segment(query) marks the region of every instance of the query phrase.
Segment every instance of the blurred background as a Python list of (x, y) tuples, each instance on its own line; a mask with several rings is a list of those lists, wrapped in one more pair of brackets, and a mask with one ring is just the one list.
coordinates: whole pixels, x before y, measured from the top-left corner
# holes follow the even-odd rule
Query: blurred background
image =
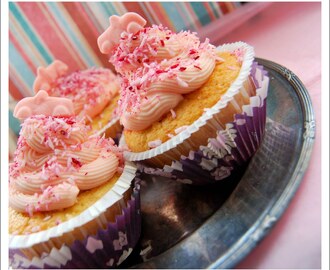
[(20, 122), (14, 118), (12, 113), (17, 101), (25, 97), (33, 95), (32, 86), (36, 75), (36, 71), (39, 66), (46, 66), (57, 58), (68, 64), (70, 71), (80, 70), (93, 66), (100, 66), (112, 68), (108, 62), (107, 56), (101, 54), (98, 49), (96, 39), (109, 25), (108, 17), (115, 14), (121, 15), (127, 12), (137, 12), (147, 20), (148, 25), (161, 24), (176, 32), (183, 30), (190, 30), (196, 32), (203, 40), (207, 36), (215, 46), (220, 38), (257, 13), (265, 7), (267, 3), (220, 2), (81, 2), (9, 2), (9, 120), (10, 148), (9, 152), (11, 157), (16, 147), (16, 142), (20, 127)]

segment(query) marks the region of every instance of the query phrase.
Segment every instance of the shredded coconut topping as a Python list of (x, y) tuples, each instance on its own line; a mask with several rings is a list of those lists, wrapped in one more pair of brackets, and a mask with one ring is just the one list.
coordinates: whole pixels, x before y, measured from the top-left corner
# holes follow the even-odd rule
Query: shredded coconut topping
[(68, 75), (64, 75), (59, 77), (52, 83), (52, 87), (47, 91), (49, 95), (59, 97), (64, 97), (69, 98), (73, 101), (75, 108), (75, 112), (77, 115), (82, 112), (83, 113), (91, 107), (94, 107), (99, 104), (105, 100), (109, 101), (112, 96), (111, 89), (106, 85), (113, 84), (115, 89), (119, 83), (118, 79), (109, 69), (92, 67), (86, 70), (78, 71), (74, 72)]
[(36, 211), (46, 211), (71, 206), (75, 201), (80, 189), (89, 189), (99, 185), (111, 178), (116, 171), (120, 171), (124, 164), (122, 150), (117, 148), (113, 140), (94, 136), (89, 138), (88, 133), (90, 127), (85, 125), (82, 120), (78, 120), (74, 117), (62, 117), (37, 115), (27, 118), (23, 123), (14, 157), (14, 162), (9, 166), (10, 204), (15, 210), (24, 211), (31, 215)]
[(148, 100), (148, 93), (155, 82), (164, 82), (169, 79), (177, 81), (177, 84), (183, 88), (188, 87), (188, 82), (182, 79), (180, 75), (187, 70), (188, 67), (193, 67), (197, 70), (202, 70), (200, 60), (201, 54), (206, 53), (210, 59), (216, 60), (215, 47), (209, 43), (208, 38), (202, 44), (196, 34), (188, 31), (182, 31), (179, 33), (175, 33), (165, 27), (155, 25), (144, 29), (135, 34), (124, 32), (110, 59), (116, 69), (122, 76), (121, 87), (122, 89), (119, 104), (120, 115), (125, 111), (133, 114), (139, 112), (142, 103)]
[(159, 139), (156, 140), (148, 142), (148, 145), (150, 148), (154, 148), (162, 144), (162, 141)]

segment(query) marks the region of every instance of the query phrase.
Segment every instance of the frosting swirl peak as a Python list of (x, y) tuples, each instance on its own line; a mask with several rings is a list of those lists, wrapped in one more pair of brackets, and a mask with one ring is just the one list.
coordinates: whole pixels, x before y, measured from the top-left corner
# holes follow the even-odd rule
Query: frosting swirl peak
[[(215, 47), (206, 39), (205, 42), (201, 42), (194, 32), (184, 31), (177, 33), (173, 32), (166, 27), (153, 25), (153, 26), (143, 28), (134, 33), (123, 30), (121, 34), (120, 38), (112, 48), (110, 61), (122, 76), (122, 85), (121, 97), (119, 103), (119, 112), (121, 115), (121, 121), (126, 129), (133, 130), (142, 130), (161, 118), (166, 113), (175, 107), (183, 99), (182, 95), (193, 91), (201, 87), (208, 79), (214, 69), (217, 58)], [(106, 36), (110, 37), (111, 25), (98, 39), (104, 41)], [(99, 42), (100, 49), (103, 43)], [(152, 105), (153, 110), (149, 110)]]
[(30, 214), (37, 211), (47, 211), (60, 209), (72, 206), (75, 202), (80, 191), (93, 188), (106, 182), (118, 171), (123, 164), (122, 152), (114, 144), (114, 140), (97, 137), (89, 137), (88, 133), (90, 128), (84, 124), (82, 120), (78, 121), (75, 117), (64, 117), (38, 115), (27, 118), (23, 123), (14, 157), (14, 161), (9, 167), (9, 189), (10, 193), (9, 202), (10, 206), (20, 212), (26, 212)]

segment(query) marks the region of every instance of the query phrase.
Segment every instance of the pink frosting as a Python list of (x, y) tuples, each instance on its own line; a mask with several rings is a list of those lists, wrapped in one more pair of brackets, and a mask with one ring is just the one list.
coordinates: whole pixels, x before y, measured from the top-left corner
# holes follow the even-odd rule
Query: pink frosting
[(72, 100), (74, 107), (75, 114), (82, 117), (92, 118), (100, 113), (109, 102), (114, 95), (119, 91), (119, 79), (109, 69), (93, 67), (85, 70), (74, 72), (68, 75), (68, 67), (62, 61), (56, 60), (47, 67), (39, 67), (37, 71), (37, 76), (34, 83), (33, 88), (36, 93), (41, 90), (45, 90), (51, 96), (68, 98)]
[[(182, 99), (183, 95), (198, 89), (206, 82), (213, 71), (217, 60), (215, 47), (209, 44), (208, 40), (202, 43), (195, 34), (188, 31), (174, 33), (164, 26), (155, 26), (143, 28), (141, 23), (136, 31), (127, 31), (125, 25), (129, 24), (129, 18), (134, 22), (140, 17), (137, 13), (134, 17), (122, 17), (126, 22), (117, 29), (115, 24), (109, 27), (99, 38), (99, 47), (102, 52), (111, 53), (110, 61), (122, 76), (121, 93), (119, 104), (119, 112), (121, 116), (121, 121), (125, 128), (131, 130), (143, 130), (159, 119), (166, 113), (172, 110)], [(109, 23), (113, 21), (112, 16)]]
[(23, 123), (14, 157), (14, 162), (10, 165), (9, 200), (10, 206), (20, 212), (28, 212), (31, 216), (34, 212), (56, 210), (72, 206), (75, 202), (80, 191), (96, 187), (108, 181), (116, 172), (121, 170), (123, 165), (123, 159), (121, 151), (116, 147), (113, 140), (97, 137), (88, 137), (89, 129), (82, 121), (78, 121), (75, 117), (62, 117), (38, 115), (27, 118)]

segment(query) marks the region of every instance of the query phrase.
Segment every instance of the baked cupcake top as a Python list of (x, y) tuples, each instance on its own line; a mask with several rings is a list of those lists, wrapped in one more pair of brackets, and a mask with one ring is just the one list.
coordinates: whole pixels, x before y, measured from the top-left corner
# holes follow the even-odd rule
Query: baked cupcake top
[(33, 88), (36, 94), (40, 90), (45, 90), (51, 96), (68, 98), (72, 100), (75, 114), (80, 117), (85, 117), (89, 120), (99, 114), (109, 102), (119, 91), (119, 81), (116, 75), (111, 70), (103, 68), (92, 67), (85, 70), (78, 71), (68, 74), (68, 66), (60, 60), (56, 60), (47, 67), (39, 67), (37, 71), (37, 76), (34, 82)]
[(14, 112), (14, 117), (24, 118), (14, 157), (14, 161), (9, 167), (9, 205), (18, 212), (24, 212), (31, 215), (35, 212), (51, 211), (70, 207), (75, 203), (80, 190), (88, 190), (107, 182), (114, 174), (122, 169), (123, 163), (122, 153), (115, 145), (113, 140), (95, 136), (88, 136), (90, 127), (86, 126), (82, 120), (77, 120), (73, 113), (73, 107), (70, 100), (62, 98), (49, 97), (45, 91), (39, 91), (35, 97), (22, 99), (17, 105)]
[(194, 32), (185, 31), (175, 33), (163, 26), (144, 27), (146, 22), (142, 17), (135, 13), (127, 13), (121, 17), (115, 16), (110, 17), (110, 26), (98, 39), (98, 43), (101, 53), (111, 54), (110, 61), (122, 76), (121, 95), (119, 102), (119, 111), (121, 115), (121, 122), (127, 130), (144, 130), (154, 122), (159, 120), (164, 114), (172, 110), (183, 99), (182, 95), (189, 93), (199, 88), (208, 80), (214, 69), (217, 60), (221, 60), (217, 55), (214, 47), (207, 39), (202, 43)]

